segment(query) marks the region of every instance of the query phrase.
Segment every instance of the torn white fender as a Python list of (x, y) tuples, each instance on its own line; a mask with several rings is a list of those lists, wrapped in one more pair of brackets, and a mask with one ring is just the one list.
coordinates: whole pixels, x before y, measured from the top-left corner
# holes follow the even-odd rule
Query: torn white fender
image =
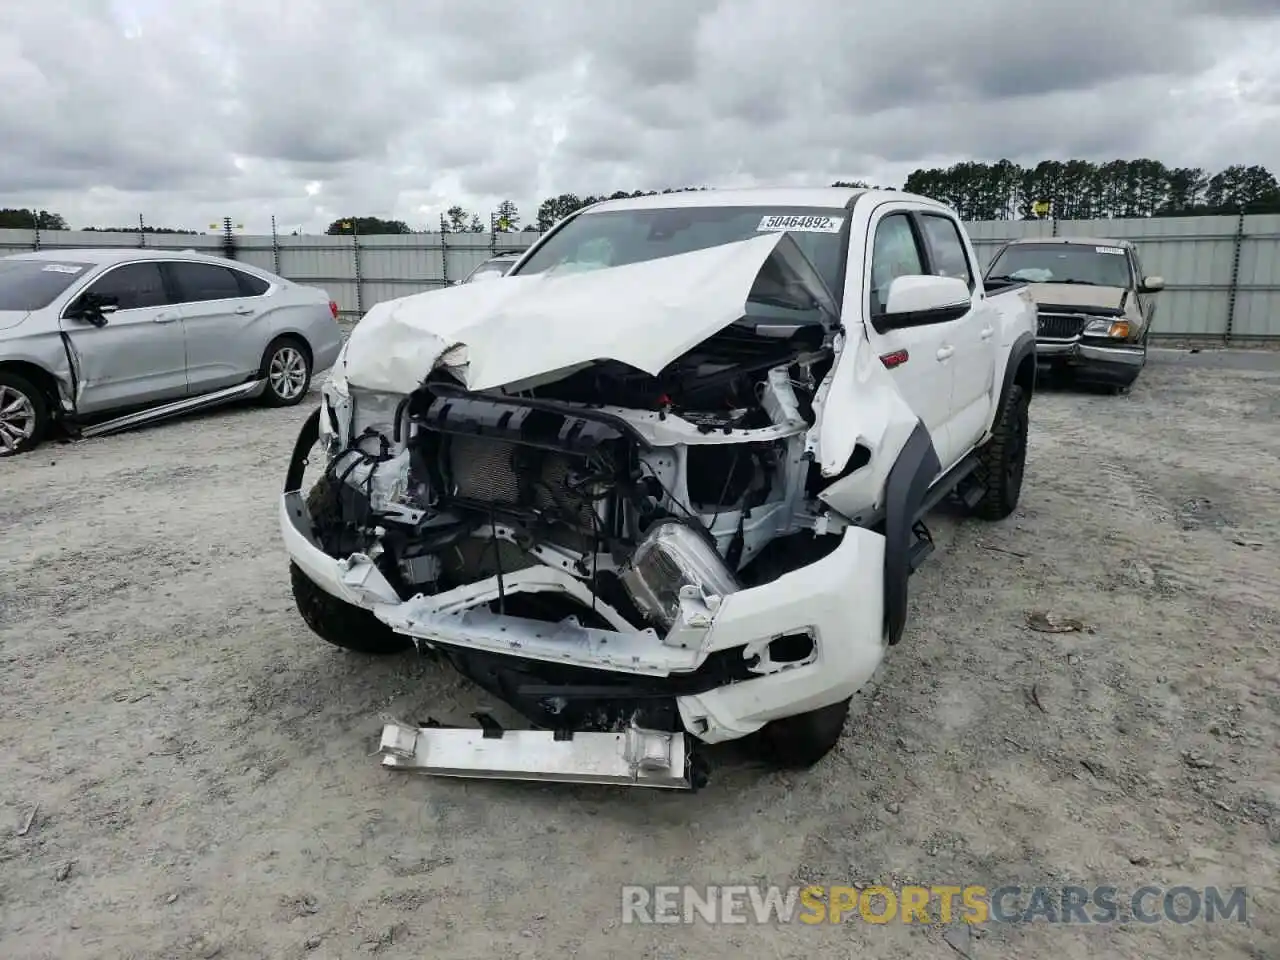
[(858, 444), (864, 446), (871, 454), (869, 463), (830, 484), (818, 497), (841, 514), (850, 518), (881, 505), (886, 478), (919, 420), (892, 381), (891, 377), (860, 327), (851, 331), (839, 347), (836, 361), (813, 404), (819, 412), (817, 426), (806, 436), (806, 447), (816, 458), (824, 477), (838, 476), (846, 467)]

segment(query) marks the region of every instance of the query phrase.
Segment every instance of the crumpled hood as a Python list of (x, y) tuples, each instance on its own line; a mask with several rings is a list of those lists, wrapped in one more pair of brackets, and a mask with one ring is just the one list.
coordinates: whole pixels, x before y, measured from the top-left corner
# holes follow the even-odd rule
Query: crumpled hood
[(0, 331), (15, 327), (22, 322), (29, 316), (29, 312), (20, 310), (16, 311), (4, 310), (0, 310)]
[(1076, 307), (1086, 311), (1090, 308), (1120, 309), (1127, 292), (1124, 288), (1081, 284), (1066, 284), (1046, 282), (1028, 284), (1028, 291), (1039, 306)]
[(768, 233), (751, 239), (639, 263), (572, 273), (551, 272), (450, 287), (376, 304), (356, 326), (339, 361), (342, 376), (354, 387), (405, 395), (418, 388), (445, 353), (448, 367), (472, 390), (493, 389), (610, 358), (654, 375), (689, 349), (745, 315), (746, 300), (765, 262), (778, 250), (785, 268), (833, 310), (830, 296), (795, 243), (784, 233)]

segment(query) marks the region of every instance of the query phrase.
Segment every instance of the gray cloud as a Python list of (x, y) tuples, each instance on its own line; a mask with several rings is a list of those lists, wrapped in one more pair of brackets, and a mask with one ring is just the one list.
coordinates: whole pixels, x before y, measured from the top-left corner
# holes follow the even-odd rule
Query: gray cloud
[(36, 206), (60, 211), (76, 224), (133, 221), (141, 210), (151, 222), (199, 228), (228, 214), (258, 230), (275, 214), (282, 225), (318, 230), (338, 215), (367, 212), (429, 226), (454, 202), (486, 215), (505, 196), (518, 201), (528, 221), (547, 194), (703, 184), (824, 183), (842, 177), (898, 184), (914, 167), (970, 160), (1153, 156), (1172, 164), (1274, 163), (1280, 152), (1280, 10), (1275, 0), (1092, 0), (1028, 6), (1023, 0), (840, 3), (836, 0), (551, 0), (532, 4), (333, 0), (45, 0), (5, 6), (0, 58), (0, 206)]

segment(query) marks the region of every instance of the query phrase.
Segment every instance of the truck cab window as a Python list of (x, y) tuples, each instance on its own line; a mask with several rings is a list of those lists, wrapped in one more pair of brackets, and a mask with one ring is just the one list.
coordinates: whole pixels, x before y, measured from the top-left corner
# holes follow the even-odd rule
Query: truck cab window
[(883, 312), (890, 284), (899, 277), (924, 275), (925, 271), (913, 228), (908, 215), (899, 213), (887, 216), (877, 225), (872, 246), (870, 297), (870, 311), (873, 316)]
[(935, 215), (926, 215), (921, 218), (924, 232), (929, 247), (931, 264), (934, 275), (962, 279), (972, 292), (974, 288), (974, 278), (956, 224), (948, 218)]

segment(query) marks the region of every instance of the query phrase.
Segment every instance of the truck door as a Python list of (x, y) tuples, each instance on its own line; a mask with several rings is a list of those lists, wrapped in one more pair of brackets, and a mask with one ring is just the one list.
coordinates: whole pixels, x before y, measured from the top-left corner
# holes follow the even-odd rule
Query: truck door
[(944, 467), (951, 463), (951, 443), (949, 429), (954, 372), (956, 333), (961, 321), (928, 322), (889, 327), (877, 323), (875, 319), (882, 311), (890, 284), (897, 277), (927, 275), (924, 240), (910, 213), (899, 210), (888, 213), (872, 223), (873, 237), (871, 253), (869, 303), (867, 333), (870, 343), (883, 359), (903, 398), (924, 424), (931, 436), (935, 450)]
[[(950, 362), (953, 371), (950, 407), (949, 438), (956, 460), (978, 443), (986, 429), (993, 402), (993, 386), (997, 345), (995, 309), (978, 297), (969, 312), (954, 322), (952, 336), (955, 351)], [(957, 278), (966, 282), (972, 295), (977, 285), (977, 270), (967, 254), (960, 227), (956, 220), (946, 214), (921, 211), (917, 214), (927, 249), (930, 272), (936, 275)]]

